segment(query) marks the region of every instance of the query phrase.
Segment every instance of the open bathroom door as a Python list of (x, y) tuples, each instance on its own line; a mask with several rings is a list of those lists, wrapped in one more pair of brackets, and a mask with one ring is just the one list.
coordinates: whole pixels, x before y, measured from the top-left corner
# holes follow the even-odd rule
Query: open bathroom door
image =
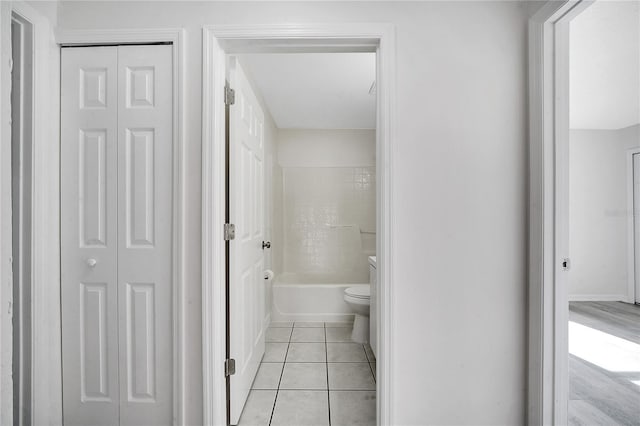
[(235, 92), (235, 99), (229, 109), (229, 206), (230, 223), (235, 224), (235, 238), (230, 241), (229, 324), (230, 358), (235, 360), (235, 373), (230, 378), (230, 424), (237, 425), (265, 349), (264, 317), (265, 301), (264, 261), (262, 245), (264, 238), (264, 114), (242, 69), (235, 59), (230, 59), (230, 86)]

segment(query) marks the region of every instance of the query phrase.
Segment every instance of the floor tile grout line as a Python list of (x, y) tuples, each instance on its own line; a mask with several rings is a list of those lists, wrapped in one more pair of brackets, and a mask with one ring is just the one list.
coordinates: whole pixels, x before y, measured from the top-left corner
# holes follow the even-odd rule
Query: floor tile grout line
[[(329, 361), (328, 364), (369, 364), (369, 362), (367, 361)], [(287, 363), (294, 364), (308, 363), (315, 364), (320, 364), (328, 362), (326, 361), (287, 361)], [(273, 364), (282, 363), (279, 361), (266, 361), (268, 362), (263, 362), (261, 363), (269, 364)]]
[(328, 422), (329, 426), (331, 426), (331, 415), (330, 392), (329, 378), (328, 357), (328, 347), (327, 340), (326, 323), (323, 323), (325, 340), (324, 342), (325, 346), (325, 365), (326, 371), (327, 389), (327, 393), (328, 415)]
[[(314, 392), (326, 392), (328, 389), (312, 388), (283, 388), (280, 390), (287, 391), (292, 391), (299, 392), (297, 391)], [(345, 388), (347, 389), (331, 389), (330, 392), (375, 392), (376, 388), (369, 389)], [(272, 391), (276, 389), (254, 389), (260, 391)]]
[(365, 361), (343, 361), (329, 362), (328, 355), (328, 343), (336, 344), (345, 343), (353, 343), (351, 342), (329, 342), (327, 335), (327, 326), (325, 322), (322, 328), (324, 336), (324, 342), (293, 342), (293, 336), (295, 329), (295, 321), (290, 329), (289, 338), (287, 342), (269, 342), (272, 343), (287, 343), (287, 347), (285, 353), (281, 372), (271, 413), (268, 425), (271, 426), (275, 413), (275, 409), (280, 390), (287, 391), (293, 391), (322, 392), (326, 390), (322, 389), (294, 389), (282, 388), (282, 382), (284, 374), (284, 370), (287, 364), (321, 364), (322, 362), (305, 361), (293, 362), (288, 361), (288, 352), (291, 348), (292, 343), (324, 343), (325, 349), (325, 362), (327, 386), (326, 388), (328, 415), (328, 425), (331, 426), (331, 392), (376, 392), (376, 387), (372, 389), (355, 388), (353, 389), (330, 389), (329, 380), (329, 364), (360, 364), (367, 363), (372, 374), (375, 383), (377, 383), (373, 369), (371, 357), (366, 349), (366, 344), (359, 344), (365, 353)]
[(286, 360), (288, 355), (288, 351), (291, 343), (291, 337), (293, 333), (293, 326), (290, 333), (289, 340), (289, 341), (287, 345), (287, 350), (286, 350), (280, 377), (276, 391), (275, 399), (274, 400), (270, 418), (269, 421), (269, 426), (271, 426), (272, 421), (275, 410), (276, 405), (282, 379), (285, 367), (286, 367)]

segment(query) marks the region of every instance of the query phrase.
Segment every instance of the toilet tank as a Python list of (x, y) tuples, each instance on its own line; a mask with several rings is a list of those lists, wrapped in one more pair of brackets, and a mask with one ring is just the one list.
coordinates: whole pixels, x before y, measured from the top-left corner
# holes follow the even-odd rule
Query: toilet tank
[(377, 312), (378, 308), (377, 297), (378, 290), (377, 285), (377, 260), (376, 256), (369, 256), (369, 268), (370, 290), (370, 345), (375, 357), (377, 358), (377, 320)]

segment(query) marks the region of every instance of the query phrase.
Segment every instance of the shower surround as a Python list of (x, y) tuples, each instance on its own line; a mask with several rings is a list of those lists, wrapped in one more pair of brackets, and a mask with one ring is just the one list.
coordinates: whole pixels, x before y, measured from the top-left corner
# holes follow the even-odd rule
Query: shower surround
[(277, 166), (274, 172), (274, 220), (279, 223), (273, 227), (280, 243), (277, 248), (278, 268), (273, 287), (272, 321), (342, 321), (351, 319), (353, 314), (343, 299), (344, 289), (354, 284), (365, 284), (369, 282), (368, 256), (376, 254), (376, 195), (375, 132), (367, 130), (289, 130), (280, 132)]
[(368, 283), (368, 256), (375, 254), (375, 167), (335, 167), (283, 168), (283, 228), (284, 233), (283, 270), (287, 272), (315, 276), (326, 276), (329, 282), (340, 281), (344, 283)]

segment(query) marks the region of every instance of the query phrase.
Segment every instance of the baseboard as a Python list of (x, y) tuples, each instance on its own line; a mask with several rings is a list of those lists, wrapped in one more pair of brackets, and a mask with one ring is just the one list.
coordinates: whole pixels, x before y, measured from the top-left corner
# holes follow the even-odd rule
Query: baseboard
[(628, 294), (581, 294), (579, 295), (569, 295), (568, 298), (569, 301), (613, 301), (628, 302)]
[(340, 313), (336, 314), (332, 313), (322, 314), (290, 314), (277, 312), (273, 312), (271, 317), (273, 322), (348, 322), (353, 322), (354, 318), (354, 314), (342, 314)]

